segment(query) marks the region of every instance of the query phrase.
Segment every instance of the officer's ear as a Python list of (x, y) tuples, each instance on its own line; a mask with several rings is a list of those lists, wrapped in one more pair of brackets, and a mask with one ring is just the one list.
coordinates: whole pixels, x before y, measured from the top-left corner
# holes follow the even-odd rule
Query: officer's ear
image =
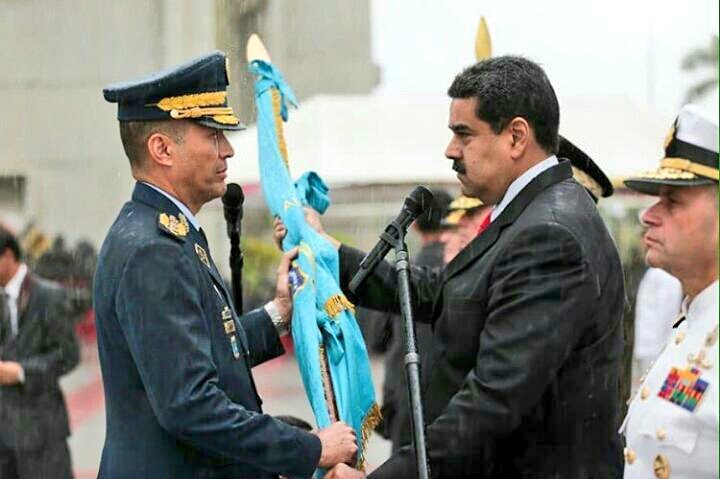
[(162, 132), (153, 132), (148, 138), (146, 144), (149, 160), (153, 164), (169, 167), (173, 164), (174, 153), (177, 145), (173, 138)]

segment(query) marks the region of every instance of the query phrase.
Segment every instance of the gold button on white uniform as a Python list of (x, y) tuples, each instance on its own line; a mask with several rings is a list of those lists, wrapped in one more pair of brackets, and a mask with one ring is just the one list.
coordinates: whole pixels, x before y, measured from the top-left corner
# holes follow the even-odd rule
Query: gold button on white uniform
[(626, 448), (624, 450), (624, 454), (625, 460), (627, 464), (633, 464), (636, 458), (636, 454), (632, 449)]
[(649, 396), (650, 395), (650, 391), (647, 387), (643, 387), (641, 390), (640, 396), (642, 400), (646, 400)]

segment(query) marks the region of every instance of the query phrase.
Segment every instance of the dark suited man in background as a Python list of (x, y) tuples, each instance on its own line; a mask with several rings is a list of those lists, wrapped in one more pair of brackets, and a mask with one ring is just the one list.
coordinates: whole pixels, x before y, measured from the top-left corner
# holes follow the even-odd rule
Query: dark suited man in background
[[(415, 320), (434, 324), (434, 340), (427, 367), (423, 368), (428, 453), (433, 477), (554, 478), (610, 478), (622, 476), (622, 447), (618, 433), (620, 405), (618, 392), (622, 350), (623, 279), (618, 253), (590, 195), (573, 179), (570, 162), (557, 160), (559, 108), (552, 86), (540, 66), (521, 57), (505, 56), (482, 61), (457, 75), (448, 92), (451, 99), (449, 127), (453, 135), (446, 151), (465, 193), (494, 206), (488, 227), (455, 257), (440, 275), (417, 269), (412, 272)], [(395, 269), (388, 263), (382, 263), (353, 299), (359, 305), (397, 311)], [(376, 470), (370, 477), (407, 478), (416, 476), (413, 447), (404, 447)], [(336, 242), (340, 252), (341, 285), (348, 285), (364, 254)], [(358, 475), (342, 465), (334, 470), (331, 477)]]
[(59, 378), (73, 369), (79, 363), (79, 348), (73, 332), (73, 325), (65, 292), (60, 286), (33, 275), (21, 260), (21, 252), (17, 239), (8, 231), (0, 226), (0, 479), (17, 479), (72, 478), (71, 460), (66, 440), (70, 433), (67, 409), (58, 382)]
[(263, 413), (250, 368), (284, 353), (279, 335), (287, 332), (293, 306), (287, 279), (292, 253), (285, 254), (278, 270), (276, 297), (262, 307), (237, 316), (229, 293), (211, 257), (207, 241), (195, 216), (204, 204), (224, 194), (227, 160), (235, 154), (223, 131), (242, 129), (227, 101), (226, 90), (228, 82), (225, 53), (214, 52), (182, 65), (132, 82), (110, 86), (103, 91), (107, 101), (118, 103), (119, 132), (136, 182), (131, 201), (125, 204), (107, 235), (99, 255), (94, 291), (99, 352), (106, 399), (107, 431), (99, 474), (101, 478), (236, 478), (309, 477), (318, 468), (353, 460), (357, 447), (354, 430), (340, 422), (316, 433), (308, 433)]

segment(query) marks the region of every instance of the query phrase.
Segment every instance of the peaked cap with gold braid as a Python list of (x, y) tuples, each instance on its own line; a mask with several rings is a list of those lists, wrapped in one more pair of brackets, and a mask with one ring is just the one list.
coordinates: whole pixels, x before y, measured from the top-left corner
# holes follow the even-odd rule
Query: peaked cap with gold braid
[(665, 156), (660, 162), (660, 166), (657, 170), (645, 173), (626, 179), (624, 182), (627, 187), (645, 194), (657, 195), (662, 185), (677, 186), (694, 186), (718, 184), (720, 176), (719, 171), (718, 142), (718, 122), (710, 117), (698, 107), (694, 105), (686, 105), (680, 111), (665, 140)]
[(211, 128), (227, 130), (240, 130), (245, 128), (240, 122), (227, 102), (227, 88), (228, 84), (227, 59), (223, 52), (215, 51), (173, 68), (161, 71), (139, 79), (110, 85), (102, 91), (107, 102), (118, 103), (118, 121), (143, 121), (187, 119)]
[(608, 197), (612, 195), (614, 191), (612, 183), (599, 166), (594, 162), (590, 156), (567, 139), (561, 135), (558, 135), (559, 141), (559, 146), (557, 157), (570, 160), (573, 172), (574, 179), (584, 187), (590, 194), (596, 203), (602, 197)]

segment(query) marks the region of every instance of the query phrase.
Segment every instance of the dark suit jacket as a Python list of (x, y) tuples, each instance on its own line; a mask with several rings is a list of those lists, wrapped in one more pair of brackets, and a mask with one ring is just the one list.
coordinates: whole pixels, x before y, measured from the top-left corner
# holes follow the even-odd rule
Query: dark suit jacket
[[(589, 195), (573, 179), (569, 162), (563, 162), (535, 177), (483, 233), (473, 240), (442, 272), (412, 271), (416, 319), (434, 323), (434, 345), (423, 374), (428, 453), (433, 477), (556, 478), (610, 478), (622, 476), (621, 442), (618, 433), (620, 407), (618, 390), (622, 348), (623, 277), (617, 251)], [(394, 269), (386, 262), (370, 277), (359, 297), (352, 298), (360, 304), (396, 310)], [(411, 448), (403, 448), (370, 476), (391, 478), (416, 477)], [(340, 250), (342, 284), (347, 284), (363, 254), (344, 247)]]
[[(125, 204), (107, 236), (100, 252), (94, 287), (98, 343), (106, 399), (107, 433), (100, 468), (101, 478), (266, 478), (281, 474), (296, 477), (310, 477), (321, 455), (319, 438), (263, 414), (250, 368), (284, 352), (269, 316), (262, 308), (238, 317), (235, 313), (227, 289), (212, 261), (204, 236), (190, 225), (187, 236), (177, 236), (159, 227), (159, 214), (164, 213), (178, 217), (180, 212), (170, 200), (146, 185), (137, 183), (131, 201)], [(223, 309), (232, 316), (239, 355), (235, 358), (231, 340), (224, 327)], [(208, 256), (206, 265), (197, 249), (202, 248)]]
[(74, 368), (79, 363), (79, 348), (73, 332), (73, 322), (69, 312), (66, 294), (59, 285), (37, 277), (28, 272), (22, 285), (18, 301), (18, 331), (15, 337), (6, 337), (0, 344), (0, 360), (19, 362), (24, 369), (25, 383), (9, 386), (0, 386), (0, 444), (15, 450), (36, 450), (51, 442), (63, 440), (70, 434), (67, 410), (57, 379)]

